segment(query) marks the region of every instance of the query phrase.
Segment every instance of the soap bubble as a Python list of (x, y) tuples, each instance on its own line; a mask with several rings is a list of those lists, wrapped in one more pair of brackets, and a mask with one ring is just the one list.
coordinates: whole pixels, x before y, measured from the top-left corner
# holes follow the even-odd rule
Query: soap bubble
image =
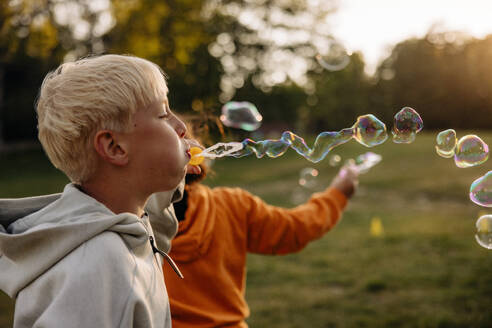
[(218, 143), (208, 148), (203, 150), (201, 153), (193, 155), (196, 156), (200, 156), (210, 158), (214, 158), (226, 156), (234, 154), (243, 149), (243, 143), (237, 142), (231, 142), (227, 143)]
[(285, 153), (289, 147), (293, 149), (299, 154), (312, 162), (318, 162), (325, 158), (330, 151), (335, 147), (339, 145), (347, 142), (353, 138), (353, 131), (350, 127), (349, 129), (344, 129), (338, 132), (323, 132), (318, 135), (314, 143), (313, 148), (309, 148), (304, 139), (289, 131), (283, 132), (281, 138), (272, 140), (271, 139), (263, 140), (256, 142), (250, 139), (243, 140), (242, 144), (244, 145), (243, 149), (230, 155), (236, 157), (242, 157), (254, 153), (258, 159), (266, 155), (273, 158), (279, 157)]
[(447, 129), (439, 133), (436, 138), (436, 151), (438, 155), (445, 158), (449, 158), (454, 156), (457, 142), (456, 134), (455, 130), (451, 129)]
[(372, 147), (380, 144), (387, 140), (387, 136), (386, 127), (384, 123), (371, 114), (366, 114), (368, 115), (359, 116), (356, 122), (353, 126), (354, 134), (354, 138), (360, 143), (368, 147)]
[(483, 215), (477, 220), (476, 224), (477, 232), (475, 235), (475, 237), (479, 245), (483, 247), (488, 249), (492, 249), (492, 215)]
[(455, 159), (455, 163), (458, 167), (463, 168), (479, 165), (483, 163), (488, 159), (489, 155), (489, 147), (482, 139), (475, 135), (468, 135), (461, 138), (458, 142), (456, 147), (454, 159)]
[(305, 168), (300, 171), (299, 181), (299, 185), (308, 189), (313, 189), (317, 184), (317, 180), (319, 173), (317, 169), (311, 168), (307, 167), (309, 168)]
[(259, 128), (262, 121), (262, 117), (255, 106), (249, 102), (238, 102), (232, 101), (225, 104), (222, 108), (222, 114), (220, 117), (220, 119), (225, 126), (242, 129), (248, 131), (253, 131)]
[(350, 57), (345, 48), (339, 41), (332, 40), (324, 47), (320, 47), (319, 52), (316, 56), (316, 59), (321, 66), (327, 70), (332, 71), (338, 71), (344, 69), (350, 62)]
[(413, 108), (409, 107), (403, 107), (394, 117), (394, 123), (392, 132), (393, 138), (393, 142), (398, 143), (410, 143), (414, 141), (416, 134), (422, 130), (423, 126), (423, 122), (420, 116)]
[(492, 171), (489, 171), (488, 173), (481, 177), (477, 179), (471, 184), (470, 191), (470, 199), (475, 203), (482, 206), (487, 207), (492, 207)]
[(368, 147), (376, 146), (384, 142), (387, 138), (386, 126), (372, 114), (368, 114), (358, 117), (356, 122), (352, 127), (343, 129), (337, 132), (323, 132), (318, 135), (312, 148), (307, 145), (303, 138), (289, 131), (283, 132), (280, 139), (271, 139), (256, 141), (248, 138), (243, 140), (242, 142), (220, 143), (204, 150), (198, 155), (209, 158), (214, 158), (226, 156), (233, 156), (237, 158), (250, 155), (255, 154), (257, 158), (261, 158), (266, 155), (273, 158), (281, 156), (290, 148), (294, 149), (296, 152), (310, 161), (316, 163), (324, 159), (332, 149), (353, 139)]
[(329, 165), (333, 167), (334, 167), (338, 166), (341, 162), (342, 159), (340, 155), (336, 154), (335, 154), (331, 156), (329, 160)]

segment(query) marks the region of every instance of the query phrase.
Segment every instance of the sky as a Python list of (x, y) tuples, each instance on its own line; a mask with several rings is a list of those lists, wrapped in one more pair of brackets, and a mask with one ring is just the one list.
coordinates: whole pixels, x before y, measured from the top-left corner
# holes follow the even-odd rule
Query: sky
[(333, 26), (333, 34), (342, 41), (348, 51), (361, 51), (367, 64), (366, 71), (371, 74), (375, 71), (378, 62), (389, 54), (393, 45), (410, 37), (423, 37), (432, 25), (437, 23), (447, 31), (452, 30), (459, 30), (481, 39), (488, 34), (492, 34), (492, 0), (339, 0), (339, 11), (331, 17)]

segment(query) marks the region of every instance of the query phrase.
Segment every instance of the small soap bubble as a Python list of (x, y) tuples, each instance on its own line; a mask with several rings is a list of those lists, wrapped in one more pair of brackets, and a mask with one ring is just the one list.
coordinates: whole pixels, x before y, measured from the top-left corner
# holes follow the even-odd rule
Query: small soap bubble
[(339, 41), (331, 40), (323, 49), (319, 49), (319, 53), (316, 55), (316, 59), (320, 65), (324, 68), (329, 71), (338, 71), (344, 69), (350, 62), (350, 57), (345, 48)]
[(308, 189), (313, 189), (317, 184), (317, 180), (319, 173), (317, 169), (311, 168), (307, 167), (309, 168), (305, 168), (300, 171), (299, 184), (301, 186)]
[(439, 133), (436, 138), (436, 151), (439, 156), (446, 158), (452, 158), (455, 154), (455, 150), (457, 142), (456, 131), (453, 129), (448, 129)]
[(468, 135), (461, 138), (458, 142), (455, 151), (454, 157), (456, 166), (463, 168), (470, 167), (482, 164), (488, 159), (489, 155), (489, 147), (482, 139), (475, 135)]
[(383, 143), (388, 138), (385, 124), (378, 119), (372, 114), (366, 114), (368, 115), (359, 116), (356, 121), (352, 128), (354, 131), (354, 138), (360, 143), (368, 147), (372, 147)]
[(477, 179), (471, 184), (470, 191), (470, 199), (475, 203), (481, 206), (488, 207), (492, 207), (492, 171), (489, 171), (488, 173), (481, 177)]
[(394, 123), (392, 131), (393, 138), (393, 142), (398, 143), (410, 143), (414, 141), (416, 134), (422, 130), (423, 126), (423, 122), (420, 116), (413, 108), (409, 107), (403, 107), (394, 117)]
[(335, 154), (331, 156), (329, 160), (329, 165), (333, 167), (340, 165), (342, 159), (340, 155), (336, 154)]
[(248, 102), (238, 102), (232, 101), (225, 104), (222, 108), (222, 113), (220, 119), (225, 126), (241, 129), (248, 131), (253, 131), (258, 129), (261, 125), (262, 120), (262, 116), (257, 109), (252, 103)]
[(476, 224), (477, 232), (475, 235), (476, 240), (480, 246), (481, 246), (488, 249), (492, 249), (492, 215), (483, 215), (477, 220)]

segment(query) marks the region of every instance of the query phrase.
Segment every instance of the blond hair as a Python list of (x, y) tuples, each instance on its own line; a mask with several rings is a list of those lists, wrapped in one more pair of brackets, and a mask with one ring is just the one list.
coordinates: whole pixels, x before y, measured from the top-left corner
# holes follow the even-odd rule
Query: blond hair
[(130, 129), (133, 116), (139, 109), (147, 108), (151, 103), (166, 95), (167, 87), (164, 74), (158, 66), (142, 58), (123, 55), (104, 55), (96, 57), (91, 57), (60, 65), (57, 69), (47, 75), (42, 84), (36, 108), (38, 116), (38, 137), (45, 151), (53, 165), (62, 171), (75, 183), (82, 183), (92, 176), (97, 167), (97, 154), (93, 145), (93, 138), (98, 130), (106, 129), (123, 133)]

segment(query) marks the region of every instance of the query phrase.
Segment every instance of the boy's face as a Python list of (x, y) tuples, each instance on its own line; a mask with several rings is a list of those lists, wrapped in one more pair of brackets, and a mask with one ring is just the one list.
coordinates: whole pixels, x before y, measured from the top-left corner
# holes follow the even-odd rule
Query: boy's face
[(131, 165), (137, 177), (138, 184), (145, 190), (150, 193), (174, 189), (184, 177), (186, 172), (186, 167), (191, 157), (189, 150), (189, 146), (185, 140), (186, 128), (185, 124), (172, 113), (169, 107), (168, 99), (165, 95), (162, 99), (157, 100), (146, 109), (141, 109), (135, 114), (132, 129), (126, 136), (129, 147), (129, 165)]

